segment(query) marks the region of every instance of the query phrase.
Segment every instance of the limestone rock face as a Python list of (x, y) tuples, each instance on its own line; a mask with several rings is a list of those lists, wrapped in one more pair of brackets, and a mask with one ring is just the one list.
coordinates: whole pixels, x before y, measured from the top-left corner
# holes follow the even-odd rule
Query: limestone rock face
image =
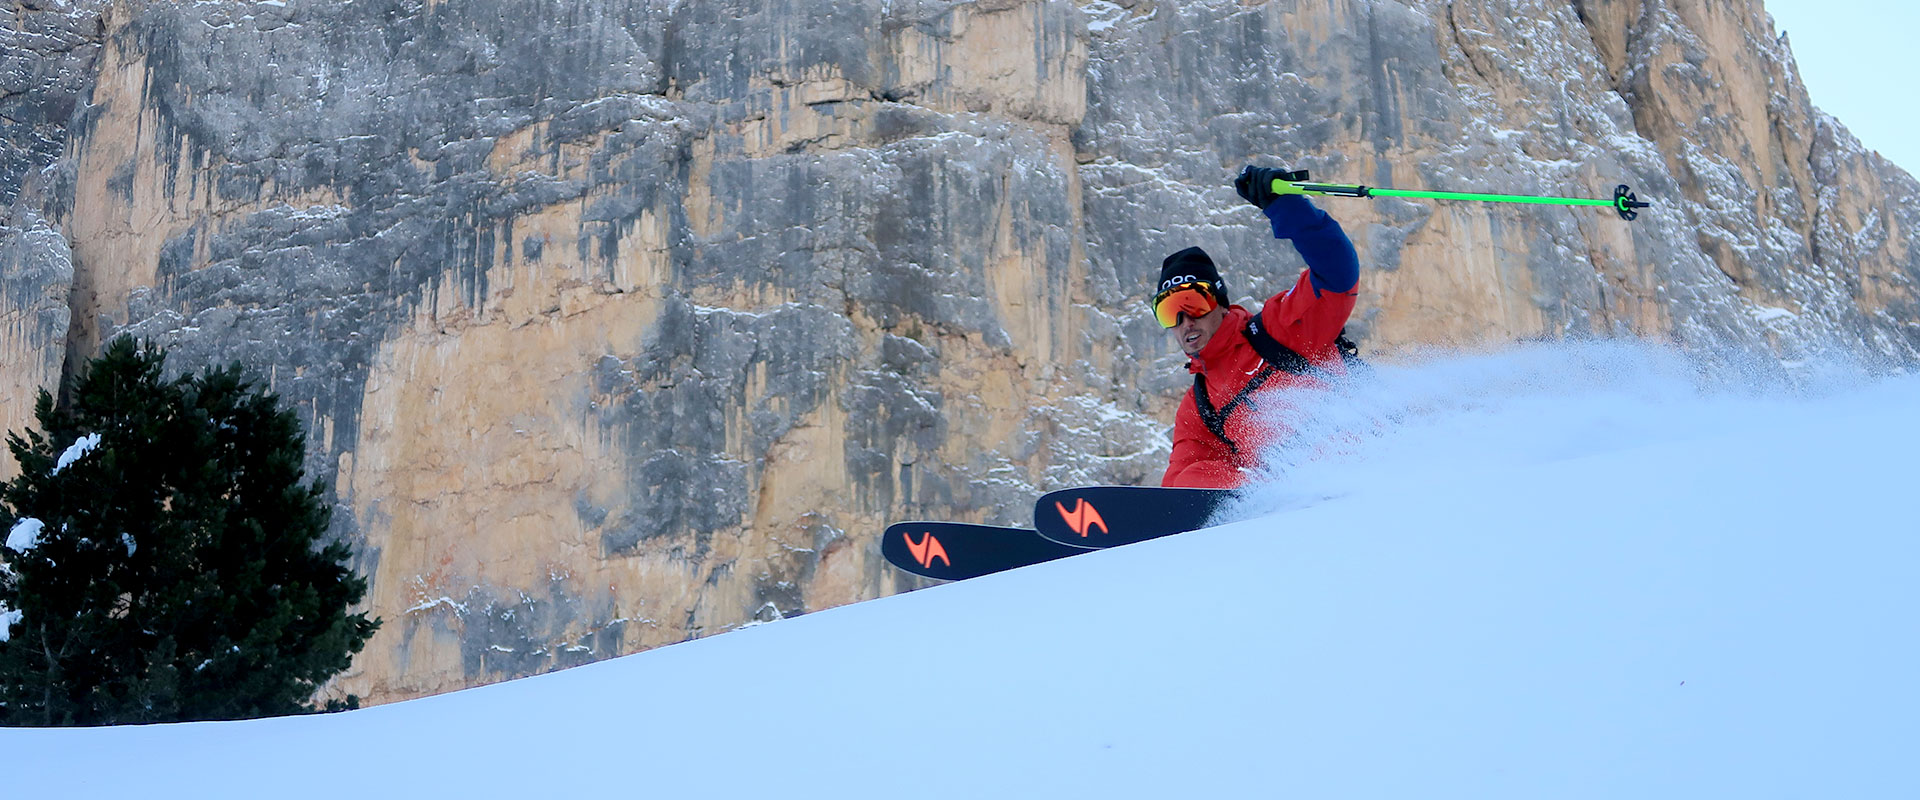
[[(75, 283), (70, 242), (45, 216), (64, 217), (70, 212), (70, 194), (57, 185), (59, 159), (68, 141), (69, 124), (93, 79), (91, 66), (99, 45), (103, 21), (97, 11), (69, 9), (64, 3), (18, 2), (0, 15), (0, 356), (0, 427), (13, 432), (31, 423), (32, 401), (40, 388), (56, 386), (60, 379), (71, 316), (68, 298)], [(0, 476), (12, 476), (18, 468), (9, 457), (0, 458)], [(43, 185), (42, 174), (54, 175), (55, 186)]]
[(310, 423), (310, 473), (334, 485), (337, 533), (356, 542), (384, 628), (333, 690), (382, 702), (553, 669), (919, 586), (879, 560), (877, 534), (887, 521), (924, 516), (1020, 524), (1035, 491), (1076, 483), (1158, 481), (1173, 404), (1187, 381), (1178, 352), (1141, 307), (1164, 254), (1195, 243), (1215, 254), (1249, 305), (1292, 283), (1302, 262), (1227, 185), (1243, 162), (1308, 167), (1321, 179), (1397, 187), (1607, 196), (1621, 182), (1657, 204), (1633, 224), (1593, 210), (1324, 199), (1362, 251), (1362, 298), (1351, 329), (1369, 351), (1555, 336), (1636, 334), (1800, 356), (1827, 349), (1900, 362), (1920, 356), (1916, 184), (1814, 108), (1760, 4), (1611, 0), (1040, 2), (1036, 0), (392, 0), (176, 3), (32, 1), (13, 4), (0, 65), (0, 309), (5, 425), (28, 425), (32, 393), (122, 331), (170, 343), (176, 369), (238, 360), (257, 370)]

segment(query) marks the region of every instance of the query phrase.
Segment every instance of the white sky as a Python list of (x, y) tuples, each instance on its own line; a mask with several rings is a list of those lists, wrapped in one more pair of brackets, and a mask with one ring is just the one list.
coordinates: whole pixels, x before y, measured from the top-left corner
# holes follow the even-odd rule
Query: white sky
[(1920, 92), (1915, 84), (1916, 70), (1906, 59), (1914, 48), (1913, 34), (1920, 29), (1920, 4), (1909, 0), (1764, 0), (1765, 9), (1774, 17), (1776, 33), (1786, 32), (1815, 105), (1836, 117), (1870, 149), (1875, 150), (1911, 173), (1920, 174), (1920, 144), (1914, 131), (1920, 128), (1920, 107), (1912, 101)]

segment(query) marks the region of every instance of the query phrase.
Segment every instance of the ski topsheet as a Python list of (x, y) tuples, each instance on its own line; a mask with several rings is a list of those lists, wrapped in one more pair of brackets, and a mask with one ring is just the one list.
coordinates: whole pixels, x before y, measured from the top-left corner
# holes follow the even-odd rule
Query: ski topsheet
[(1030, 529), (999, 527), (966, 523), (913, 521), (897, 523), (888, 527), (883, 535), (882, 554), (894, 566), (916, 575), (945, 580), (961, 580), (1086, 552), (1087, 548), (1056, 543), (1043, 538)]
[(882, 555), (896, 567), (916, 575), (945, 580), (960, 580), (1110, 547), (1176, 534), (1204, 526), (1232, 496), (1230, 490), (1116, 486), (1092, 486), (1056, 491), (1040, 497), (1035, 506), (1035, 529), (1001, 527), (966, 523), (920, 521), (895, 523), (883, 533)]
[(1035, 527), (1040, 536), (1061, 544), (1098, 548), (1117, 546), (1197, 529), (1204, 526), (1232, 496), (1231, 490), (1118, 486), (1095, 486), (1061, 490), (1043, 495), (1035, 504)]

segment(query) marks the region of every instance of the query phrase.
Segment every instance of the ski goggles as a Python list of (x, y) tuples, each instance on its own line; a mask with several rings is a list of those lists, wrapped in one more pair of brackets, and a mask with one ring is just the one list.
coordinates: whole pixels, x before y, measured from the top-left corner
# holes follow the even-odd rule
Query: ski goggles
[(1182, 313), (1191, 318), (1203, 316), (1218, 308), (1219, 304), (1215, 298), (1213, 285), (1205, 281), (1193, 281), (1175, 285), (1157, 293), (1151, 302), (1157, 321), (1165, 328), (1177, 327)]

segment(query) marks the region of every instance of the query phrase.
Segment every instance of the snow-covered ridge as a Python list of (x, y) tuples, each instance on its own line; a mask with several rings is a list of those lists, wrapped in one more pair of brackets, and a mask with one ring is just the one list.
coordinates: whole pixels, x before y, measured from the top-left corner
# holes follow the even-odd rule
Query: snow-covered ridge
[[(457, 796), (644, 790), (664, 796), (898, 797), (1218, 797), (1503, 798), (1908, 797), (1920, 792), (1910, 761), (1917, 739), (1920, 587), (1909, 575), (1920, 554), (1906, 498), (1920, 377), (1866, 382), (1839, 379), (1790, 394), (1715, 380), (1654, 350), (1596, 347), (1536, 349), (1430, 361), (1381, 374), (1378, 425), (1253, 496), (1273, 509), (1221, 527), (794, 618), (549, 675), (343, 714), (246, 722), (76, 730), (0, 730), (12, 790), (23, 796), (240, 796), (335, 797), (358, 786), (395, 794)], [(356, 769), (314, 774), (312, 755), (354, 741)]]

